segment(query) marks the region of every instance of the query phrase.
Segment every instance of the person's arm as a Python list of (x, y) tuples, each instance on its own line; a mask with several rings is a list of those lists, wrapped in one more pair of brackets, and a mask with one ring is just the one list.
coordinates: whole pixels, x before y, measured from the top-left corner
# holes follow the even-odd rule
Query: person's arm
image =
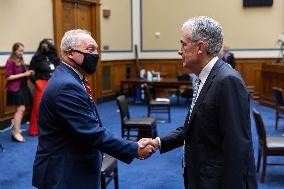
[(246, 182), (248, 171), (248, 165), (250, 154), (252, 149), (251, 138), (250, 124), (249, 95), (244, 85), (243, 81), (239, 78), (235, 76), (229, 76), (221, 81), (221, 83), (218, 87), (217, 102), (217, 110), (221, 136), (224, 139), (222, 144), (224, 157), (224, 163), (223, 178), (224, 184), (223, 188), (239, 189), (243, 187), (244, 182)]
[(160, 153), (164, 153), (172, 150), (176, 148), (181, 147), (184, 143), (184, 127), (180, 127), (175, 130), (171, 132), (167, 135), (162, 137), (160, 137), (160, 144), (159, 149), (160, 147)]
[(234, 54), (230, 52), (230, 56), (228, 57), (229, 61), (228, 59), (229, 64), (233, 67), (231, 68), (235, 68), (235, 63), (236, 65)]
[(33, 73), (30, 77), (31, 82), (35, 85), (36, 85), (36, 79), (35, 74), (37, 70), (37, 64), (35, 58), (35, 56), (34, 56), (31, 61), (30, 64), (29, 69), (34, 71), (34, 75)]
[(29, 70), (23, 73), (14, 74), (13, 71), (14, 64), (13, 62), (8, 60), (5, 67), (5, 72), (6, 80), (8, 81), (18, 79), (23, 77), (27, 77), (33, 74), (33, 71), (31, 70)]
[[(155, 150), (159, 149), (161, 154), (164, 153), (165, 153), (174, 149), (180, 147), (184, 144), (184, 127), (180, 127), (173, 131), (167, 135), (160, 138), (161, 137), (157, 137), (154, 139), (150, 139), (148, 140), (152, 140), (147, 143), (153, 146)], [(143, 142), (141, 143), (145, 145), (147, 145), (143, 143)], [(145, 137), (144, 139), (146, 139)]]
[[(143, 151), (138, 147), (138, 143), (131, 141), (126, 140), (114, 135), (101, 126), (92, 108), (92, 105), (89, 103), (87, 95), (82, 94), (83, 89), (84, 91), (83, 85), (81, 88), (77, 86), (70, 84), (59, 91), (58, 96), (56, 102), (56, 107), (55, 109), (58, 115), (59, 119), (66, 125), (70, 126), (71, 132), (76, 135), (79, 143), (86, 143), (86, 145), (90, 145), (97, 149), (114, 157), (126, 163), (129, 163), (135, 158), (145, 159), (147, 155), (148, 156), (153, 152), (154, 148), (149, 146), (143, 149), (149, 151), (147, 152)], [(140, 158), (144, 153), (144, 157)]]
[(23, 77), (27, 77), (33, 75), (33, 71), (31, 70), (30, 70), (26, 71), (27, 72), (17, 74), (11, 75), (5, 79), (7, 79), (7, 81), (12, 80), (18, 79)]

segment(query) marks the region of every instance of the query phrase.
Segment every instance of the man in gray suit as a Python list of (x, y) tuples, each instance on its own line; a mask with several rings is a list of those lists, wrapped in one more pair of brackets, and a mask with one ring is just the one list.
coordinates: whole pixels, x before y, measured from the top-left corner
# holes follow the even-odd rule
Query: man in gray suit
[(189, 69), (198, 77), (194, 86), (194, 92), (193, 99), (183, 126), (163, 137), (154, 139), (152, 142), (159, 148), (161, 153), (164, 153), (184, 145), (184, 183), (186, 189), (257, 189), (250, 123), (250, 99), (243, 80), (239, 74), (227, 64), (217, 57), (223, 43), (223, 34), (221, 26), (213, 19), (205, 16), (201, 16), (190, 19), (183, 24), (182, 31), (181, 47), (178, 53), (182, 56), (183, 62), (183, 66)]

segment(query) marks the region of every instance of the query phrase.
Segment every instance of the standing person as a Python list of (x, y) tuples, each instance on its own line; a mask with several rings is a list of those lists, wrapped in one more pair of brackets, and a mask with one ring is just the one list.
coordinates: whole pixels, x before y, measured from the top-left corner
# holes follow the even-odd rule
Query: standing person
[(191, 70), (198, 77), (195, 83), (193, 100), (183, 126), (163, 137), (154, 139), (152, 142), (155, 146), (160, 148), (160, 152), (164, 153), (184, 145), (184, 184), (186, 189), (256, 189), (257, 187), (250, 123), (250, 99), (243, 80), (239, 74), (227, 64), (217, 57), (223, 42), (223, 34), (221, 26), (214, 19), (204, 16), (192, 18), (185, 22), (182, 28), (182, 32), (181, 47), (178, 53), (182, 56), (183, 62), (183, 66)]
[(21, 122), (27, 105), (31, 105), (31, 95), (29, 89), (27, 85), (27, 78), (33, 74), (33, 70), (27, 70), (25, 66), (23, 58), (24, 50), (24, 45), (18, 42), (13, 45), (11, 55), (7, 61), (5, 67), (5, 76), (7, 80), (6, 88), (7, 90), (7, 106), (16, 106), (16, 111), (14, 115), (14, 119), (12, 121), (13, 126), (11, 138), (12, 136), (13, 141), (20, 142), (25, 142), (26, 140), (21, 133)]
[(230, 65), (231, 65), (232, 68), (236, 68), (235, 67), (236, 62), (235, 64), (235, 58), (233, 53), (229, 51), (231, 50), (230, 49), (229, 46), (224, 45), (223, 49), (223, 53), (222, 60)]
[(43, 39), (40, 43), (38, 48), (30, 63), (30, 69), (34, 70), (35, 74), (30, 77), (31, 80), (35, 86), (33, 105), (31, 115), (30, 122), (30, 126), (28, 132), (29, 135), (33, 136), (37, 136), (38, 134), (37, 120), (38, 116), (38, 109), (41, 98), (41, 97), (49, 79), (55, 68), (60, 62), (60, 60), (53, 45), (46, 39)]
[(39, 141), (33, 169), (33, 186), (42, 189), (100, 189), (100, 173), (103, 157), (102, 152), (110, 155), (126, 163), (130, 163), (136, 157), (143, 159), (155, 151), (154, 147), (147, 145), (147, 142), (140, 140), (138, 143), (117, 137), (105, 129), (101, 121), (95, 104), (92, 98), (90, 89), (85, 78), (87, 74), (94, 74), (99, 57), (97, 50), (98, 46), (96, 42), (88, 31), (79, 29), (67, 31), (64, 35), (61, 42), (62, 62), (53, 73), (47, 85), (43, 94), (39, 109), (38, 128), (39, 126)]

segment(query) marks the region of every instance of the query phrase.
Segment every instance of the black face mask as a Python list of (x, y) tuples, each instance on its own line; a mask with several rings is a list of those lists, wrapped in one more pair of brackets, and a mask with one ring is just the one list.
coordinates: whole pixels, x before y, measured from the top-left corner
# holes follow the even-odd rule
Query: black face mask
[(47, 48), (43, 48), (41, 51), (42, 55), (46, 55), (45, 56), (49, 55), (49, 50)]
[(77, 63), (73, 60), (72, 61), (77, 65), (83, 69), (85, 71), (90, 74), (94, 73), (96, 70), (97, 63), (99, 59), (99, 55), (98, 54), (94, 54), (86, 53), (76, 50), (72, 50), (79, 53), (80, 53), (84, 55), (83, 63), (81, 65)]

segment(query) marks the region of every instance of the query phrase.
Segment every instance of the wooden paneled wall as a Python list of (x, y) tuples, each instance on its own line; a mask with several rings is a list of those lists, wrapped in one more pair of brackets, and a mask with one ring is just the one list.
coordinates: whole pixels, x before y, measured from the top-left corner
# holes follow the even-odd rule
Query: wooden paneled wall
[[(135, 60), (114, 60), (110, 61), (102, 61), (99, 70), (101, 73), (97, 74), (101, 77), (100, 81), (99, 86), (95, 86), (97, 82), (93, 82), (93, 86), (95, 95), (98, 100), (108, 97), (114, 96), (120, 89), (120, 81), (127, 78), (131, 78), (136, 77), (137, 74), (135, 64)], [(262, 71), (263, 65), (270, 64), (274, 63), (278, 61), (277, 59), (265, 58), (267, 59), (260, 58), (262, 59), (237, 59), (236, 68), (240, 73), (244, 79), (246, 85), (251, 87), (256, 95), (263, 96), (264, 87), (263, 82), (263, 78)], [(162, 77), (176, 77), (178, 73), (184, 73), (189, 71), (182, 67), (182, 63), (180, 59), (144, 59), (139, 61), (139, 63), (142, 68), (146, 70), (152, 70), (161, 72)], [(5, 106), (6, 102), (6, 96), (5, 85), (6, 81), (4, 77), (4, 67), (0, 67), (0, 120), (2, 120), (12, 116), (14, 109), (9, 107)], [(265, 85), (265, 87), (272, 88), (272, 82), (270, 86)]]
[[(279, 61), (279, 59), (271, 58), (262, 58), (256, 59), (248, 58), (236, 59), (236, 69), (242, 76), (247, 86), (253, 90), (254, 95), (261, 97), (263, 92), (263, 84), (262, 86), (263, 81), (262, 70), (263, 65), (267, 64), (271, 64), (275, 63)], [(109, 78), (111, 82), (111, 86), (110, 90), (102, 91), (101, 98), (109, 95), (114, 95), (116, 91), (120, 89), (120, 80), (127, 78), (127, 66), (131, 69), (130, 77), (136, 77), (136, 69), (134, 60), (122, 60), (118, 61), (102, 61), (102, 67), (111, 67), (111, 78)], [(152, 71), (152, 70), (161, 72), (162, 77), (166, 77), (170, 78), (175, 77), (180, 73), (190, 72), (182, 67), (182, 63), (180, 59), (143, 59), (138, 61), (142, 69)], [(104, 82), (102, 81), (102, 87)]]
[(10, 119), (15, 111), (15, 107), (7, 106), (6, 105), (6, 80), (5, 78), (4, 67), (0, 67), (0, 121), (7, 120), (5, 119)]
[[(136, 77), (136, 69), (134, 65), (134, 60), (117, 60), (113, 61), (102, 61), (101, 64), (102, 75), (101, 84), (102, 88), (101, 95), (98, 99), (101, 98), (116, 95), (114, 94), (120, 90), (120, 81), (124, 79), (129, 78)], [(106, 77), (105, 74), (109, 75), (109, 77)], [(110, 73), (105, 73), (109, 71), (104, 70), (109, 70)]]
[(164, 77), (172, 78), (177, 77), (178, 72), (179, 73), (181, 73), (190, 72), (182, 67), (182, 60), (178, 59), (144, 59), (146, 60), (141, 60), (139, 61), (142, 68), (148, 71), (152, 71), (152, 70), (161, 72), (161, 76)]
[(254, 92), (256, 95), (260, 95), (262, 90), (262, 84), (261, 86), (262, 80), (262, 75), (261, 73), (262, 69), (262, 65), (267, 64), (269, 64), (276, 61), (275, 59), (237, 59), (236, 64), (236, 68), (242, 76), (247, 86), (249, 86), (253, 88)]
[(275, 98), (273, 93), (272, 92), (272, 88), (274, 87), (278, 87), (283, 89), (284, 91), (284, 65), (282, 64), (264, 64), (262, 68), (262, 86), (261, 97), (260, 101), (261, 103), (266, 105), (273, 106), (275, 105)]

